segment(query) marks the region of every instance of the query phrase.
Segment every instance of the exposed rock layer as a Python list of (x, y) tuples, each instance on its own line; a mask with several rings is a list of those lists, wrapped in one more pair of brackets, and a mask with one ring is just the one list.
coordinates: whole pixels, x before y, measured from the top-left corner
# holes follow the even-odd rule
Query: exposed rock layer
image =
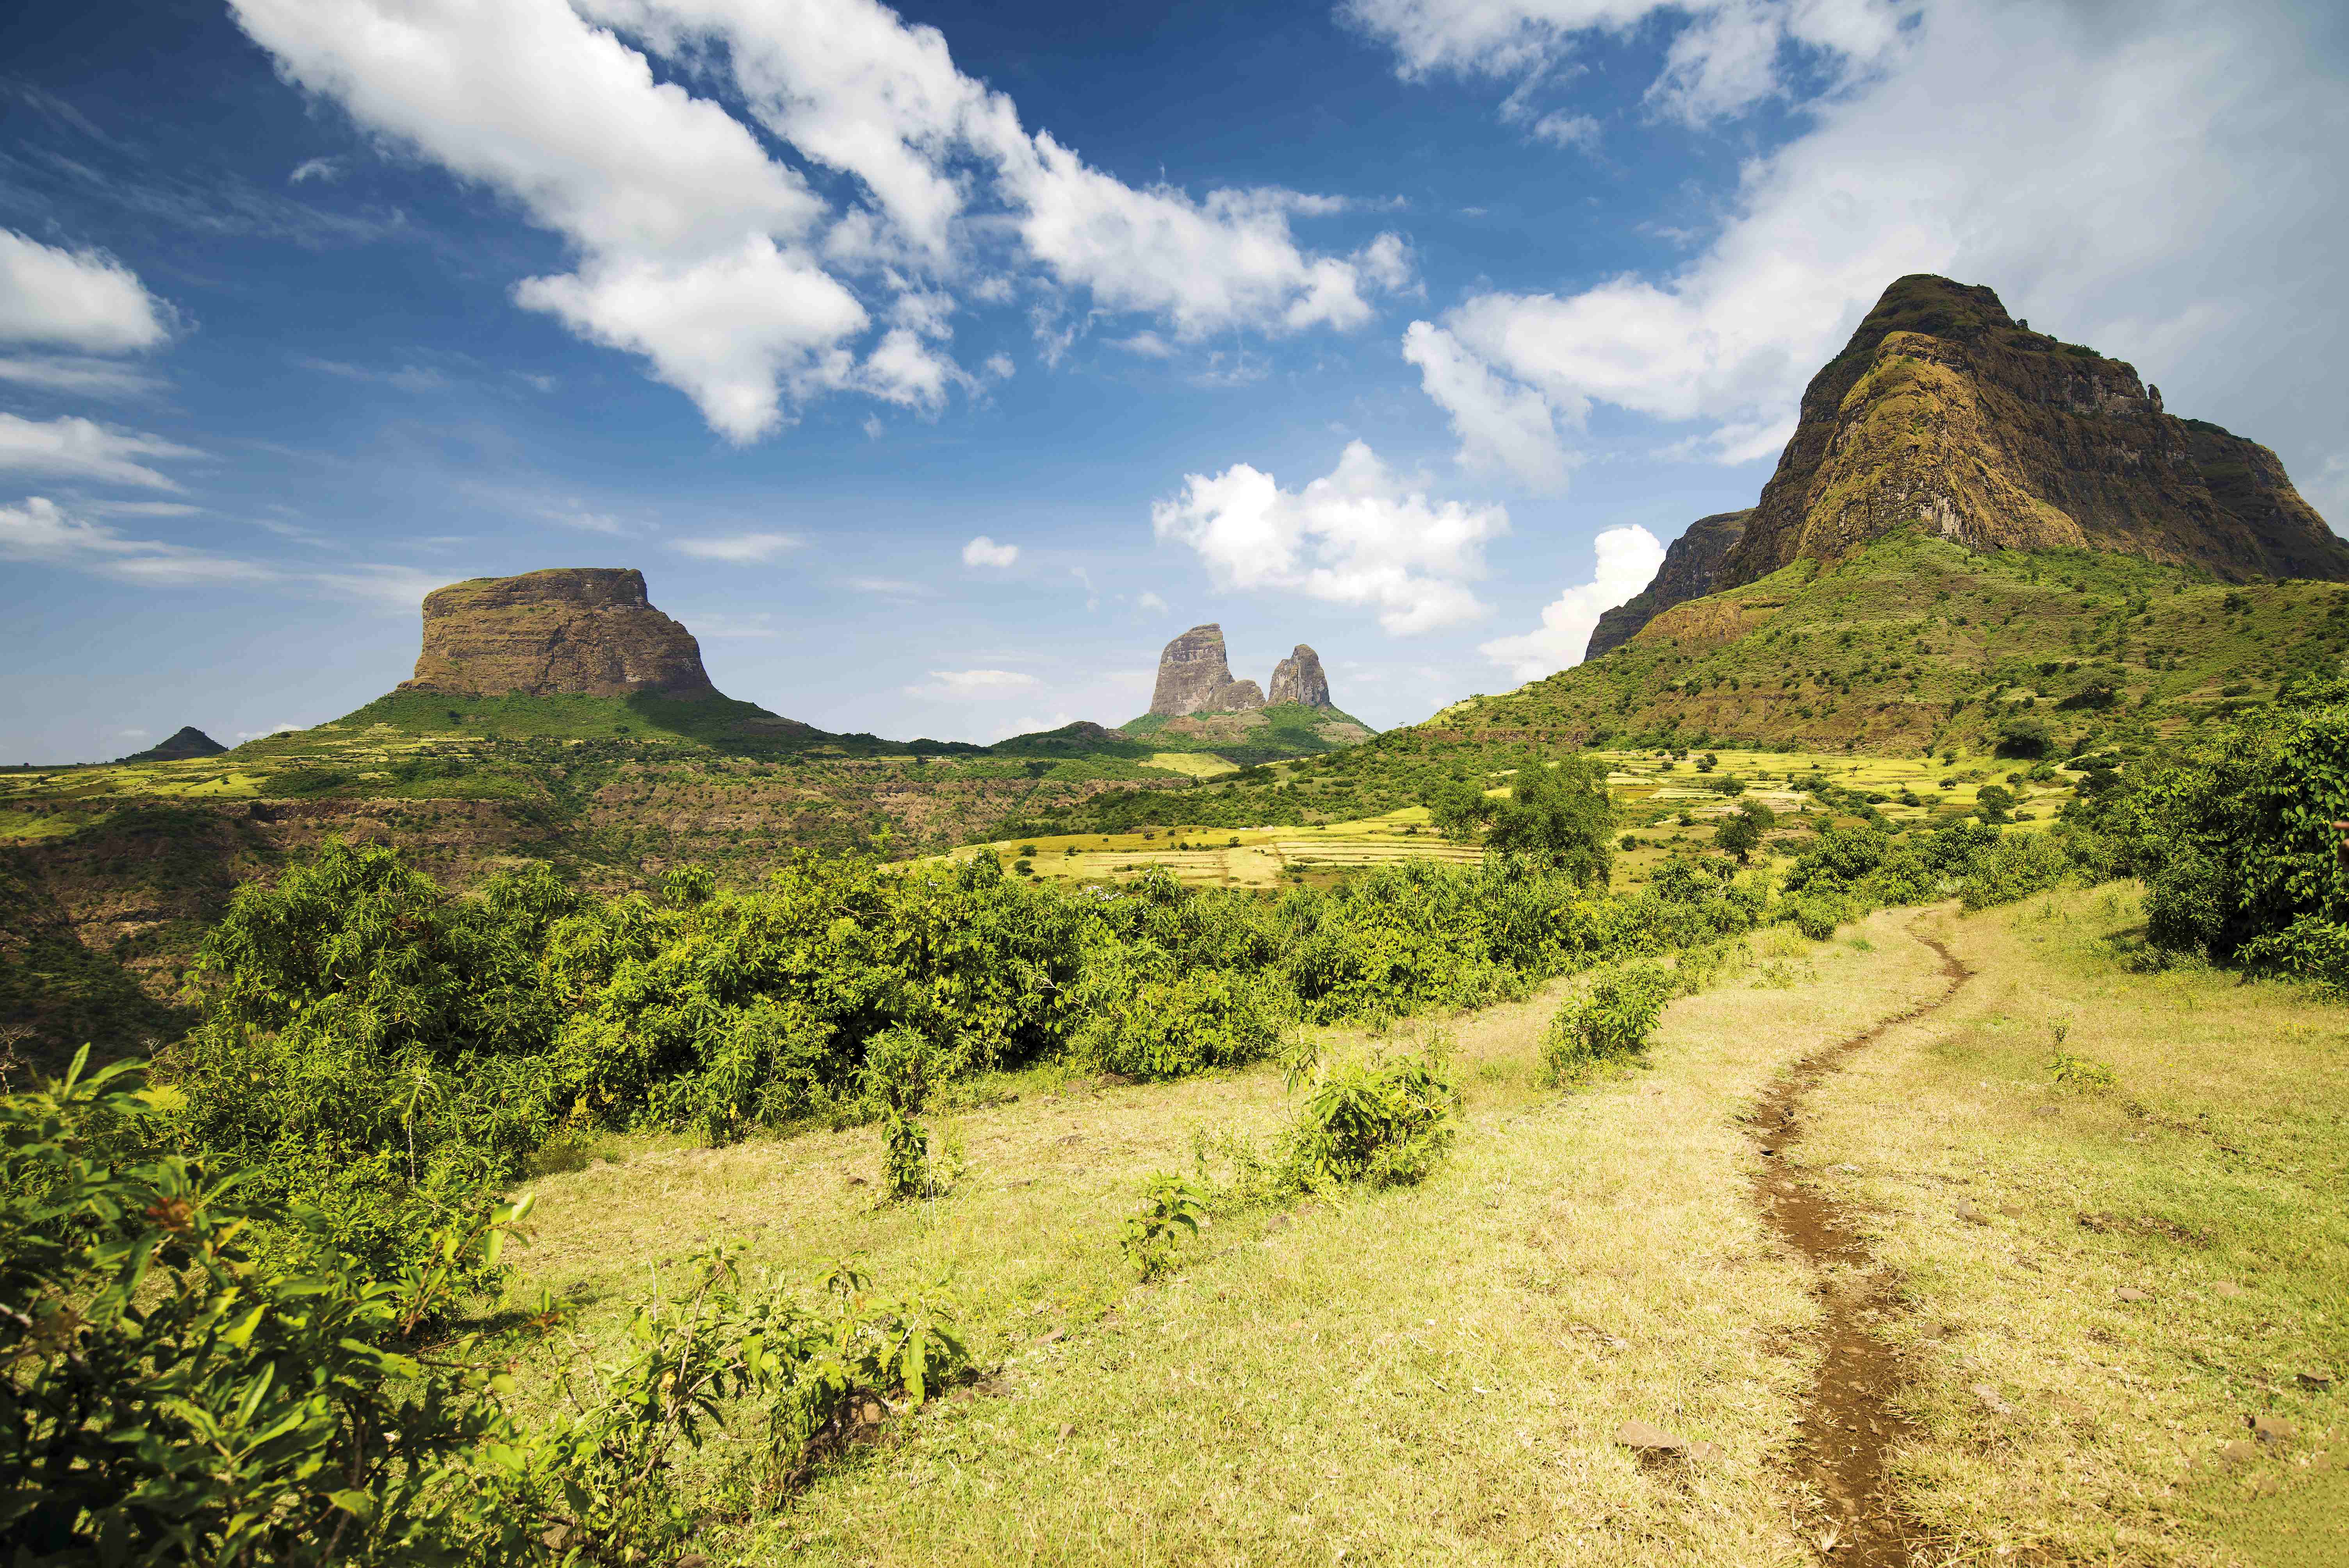
[(1265, 706), (1264, 695), (1253, 681), (1233, 681), (1220, 624), (1212, 623), (1191, 628), (1167, 644), (1160, 658), (1150, 713), (1166, 716), (1254, 709)]
[(1289, 657), (1279, 662), (1273, 672), (1267, 698), (1268, 706), (1294, 705), (1315, 708), (1333, 709), (1328, 681), (1316, 651), (1307, 645), (1297, 645)]
[(1893, 283), (1839, 355), (1809, 383), (1796, 429), (1715, 588), (1753, 582), (1801, 558), (1832, 562), (1871, 540), (1917, 523), (1974, 549), (2088, 547), (2201, 567), (2228, 581), (2290, 577), (2349, 581), (2349, 549), (2295, 490), (2273, 452), (2209, 424), (2171, 417), (2130, 366), (2028, 329), (2010, 317), (1993, 291), (1920, 273)]
[(229, 749), (196, 727), (188, 725), (155, 746), (123, 758), (125, 762), (162, 761), (198, 758), (223, 754)]
[(437, 590), (424, 600), (422, 647), (414, 676), (400, 689), (481, 696), (573, 694), (606, 697), (650, 694), (686, 699), (718, 696), (703, 667), (697, 641), (682, 625), (649, 605), (642, 573), (634, 569), (549, 569), (512, 577), (469, 580)]
[(1585, 659), (1594, 659), (1628, 641), (1657, 615), (1680, 603), (1716, 591), (1722, 563), (1742, 538), (1753, 508), (1706, 516), (1692, 523), (1669, 547), (1656, 576), (1640, 594), (1602, 614), (1588, 643)]

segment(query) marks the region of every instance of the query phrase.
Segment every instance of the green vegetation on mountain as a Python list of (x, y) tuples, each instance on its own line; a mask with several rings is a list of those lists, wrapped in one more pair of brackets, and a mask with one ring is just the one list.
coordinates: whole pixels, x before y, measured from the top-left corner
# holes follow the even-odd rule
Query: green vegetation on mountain
[(1431, 741), (1720, 745), (1894, 753), (1956, 748), (2064, 755), (2105, 741), (2181, 735), (2270, 696), (2296, 674), (2331, 667), (2349, 644), (2349, 586), (2311, 582), (2217, 583), (2199, 572), (2108, 552), (2013, 550), (1981, 552), (1913, 530), (1873, 543), (1827, 565), (1802, 560), (1755, 583), (1674, 606), (1609, 655), (1502, 695), (1455, 703), (1416, 728)]

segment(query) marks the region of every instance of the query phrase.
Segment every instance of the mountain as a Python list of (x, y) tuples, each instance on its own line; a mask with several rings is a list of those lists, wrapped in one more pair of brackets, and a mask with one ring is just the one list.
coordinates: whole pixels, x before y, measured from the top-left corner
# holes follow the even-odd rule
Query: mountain
[(1269, 702), (1256, 682), (1232, 678), (1220, 624), (1211, 623), (1190, 628), (1169, 642), (1161, 654), (1150, 711), (1119, 727), (1119, 734), (1159, 752), (1213, 754), (1243, 766), (1322, 752), (1363, 742), (1377, 732), (1335, 707), (1318, 653), (1300, 643), (1272, 672)]
[(157, 745), (121, 759), (127, 763), (191, 759), (223, 755), (229, 749), (196, 727), (191, 726), (182, 727)]
[(1254, 682), (1233, 680), (1219, 624), (1212, 623), (1191, 628), (1166, 644), (1160, 657), (1149, 713), (1169, 717), (1204, 712), (1246, 711), (1266, 706), (1262, 691)]
[(1704, 517), (1692, 523), (1668, 548), (1657, 575), (1641, 593), (1602, 614), (1587, 646), (1585, 659), (1595, 659), (1624, 643), (1658, 614), (1683, 602), (1715, 591), (1724, 560), (1741, 539), (1754, 509), (1747, 509)]
[(1335, 711), (1327, 678), (1317, 652), (1309, 645), (1297, 644), (1289, 656), (1277, 664), (1268, 688), (1268, 706), (1294, 706)]
[(1892, 283), (1839, 354), (1814, 377), (1804, 396), (1796, 428), (1738, 539), (1696, 593), (1686, 569), (1664, 591), (1673, 562), (1606, 628), (1611, 649), (1675, 603), (1760, 581), (1798, 561), (1832, 563), (1879, 539), (1916, 527), (1973, 550), (2086, 550), (2122, 552), (2237, 583), (2287, 579), (2349, 581), (2349, 549), (2298, 493), (2271, 450), (2207, 422), (2173, 417), (2129, 365), (2038, 332), (2010, 316), (1993, 290), (1919, 273)]

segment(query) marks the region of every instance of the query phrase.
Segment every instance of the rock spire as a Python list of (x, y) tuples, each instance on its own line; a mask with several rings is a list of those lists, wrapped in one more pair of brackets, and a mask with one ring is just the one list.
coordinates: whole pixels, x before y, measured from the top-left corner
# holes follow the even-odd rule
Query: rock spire
[(1150, 713), (1165, 716), (1180, 716), (1193, 713), (1255, 709), (1265, 706), (1262, 692), (1253, 681), (1236, 681), (1231, 677), (1221, 625), (1211, 623), (1191, 628), (1170, 642), (1161, 654)]
[(1297, 645), (1289, 657), (1279, 662), (1273, 672), (1267, 698), (1268, 706), (1295, 705), (1321, 709), (1333, 709), (1329, 685), (1317, 653), (1309, 645)]
[(646, 694), (706, 699), (719, 696), (704, 670), (697, 641), (683, 626), (649, 604), (643, 573), (635, 569), (548, 569), (511, 577), (475, 579), (438, 589), (423, 601), (422, 647), (414, 676), (400, 689), (460, 695), (584, 695), (606, 697)]

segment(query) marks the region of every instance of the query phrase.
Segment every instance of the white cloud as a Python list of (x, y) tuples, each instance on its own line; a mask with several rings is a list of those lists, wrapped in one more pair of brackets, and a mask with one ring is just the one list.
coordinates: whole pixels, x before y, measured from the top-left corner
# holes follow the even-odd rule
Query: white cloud
[(1166, 602), (1154, 591), (1144, 591), (1136, 600), (1137, 609), (1161, 614), (1168, 614), (1170, 608)]
[(1043, 685), (1035, 676), (1019, 672), (982, 668), (956, 671), (936, 670), (929, 672), (935, 684), (905, 688), (911, 695), (947, 700), (989, 701), (1022, 696)]
[(1566, 489), (1570, 461), (1558, 438), (1550, 407), (1538, 392), (1499, 377), (1485, 362), (1464, 351), (1453, 335), (1426, 322), (1413, 322), (1404, 334), (1402, 357), (1421, 370), (1423, 391), (1446, 411), (1454, 432), (1463, 439), (1458, 459), (1473, 470), (1509, 472), (1537, 491), (1556, 492)]
[(1589, 151), (1597, 149), (1601, 134), (1599, 123), (1592, 117), (1558, 111), (1543, 115), (1528, 123), (1527, 132), (1534, 139), (1562, 149)]
[(1016, 366), (1009, 356), (999, 353), (988, 356), (983, 366), (988, 375), (998, 379), (1009, 379), (1016, 372)]
[(961, 559), (966, 567), (1008, 569), (1016, 563), (1020, 551), (1017, 545), (999, 544), (988, 536), (982, 535), (970, 540), (962, 549)]
[(1147, 357), (1166, 358), (1174, 353), (1173, 346), (1156, 332), (1145, 330), (1123, 338), (1111, 340), (1111, 346), (1130, 353)]
[(1350, 442), (1332, 472), (1293, 492), (1281, 490), (1272, 476), (1240, 463), (1214, 477), (1187, 475), (1183, 495), (1155, 503), (1151, 516), (1157, 539), (1186, 544), (1197, 553), (1218, 588), (1294, 592), (1331, 603), (1376, 607), (1382, 628), (1393, 634), (1412, 634), (1474, 619), (1485, 612), (1468, 584), (1485, 576), (1484, 544), (1508, 531), (1505, 508), (1433, 501), (1385, 467), (1366, 444)]
[(170, 384), (158, 376), (120, 362), (79, 356), (23, 356), (0, 357), (0, 381), (45, 392), (102, 398), (129, 398), (151, 396), (166, 389)]
[(113, 529), (69, 513), (47, 498), (35, 496), (15, 506), (0, 505), (0, 558), (77, 568), (129, 583), (162, 587), (272, 580), (280, 575), (269, 567), (160, 542), (130, 538)]
[(151, 294), (129, 268), (96, 250), (75, 251), (47, 245), (11, 230), (0, 229), (0, 342), (48, 344), (96, 354), (121, 353), (155, 347), (170, 336), (170, 308)]
[(747, 564), (770, 562), (785, 552), (803, 547), (805, 541), (797, 536), (780, 532), (746, 532), (729, 535), (671, 541), (672, 549), (694, 558)]
[[(2268, 3), (2214, 9), (2173, 0), (2127, 7), (2038, 5), (2020, 0), (1936, 0), (1904, 29), (1880, 5), (1761, 7), (1852, 67), (1809, 104), (1801, 134), (1748, 164), (1717, 232), (1695, 261), (1670, 276), (1619, 276), (1572, 294), (1479, 294), (1444, 315), (1439, 325), (1507, 387), (1535, 391), (1561, 427), (1578, 428), (1595, 403), (1700, 428), (1689, 449), (1730, 463), (1770, 457), (1789, 433), (1801, 389), (1894, 278), (1922, 271), (1994, 286), (2018, 316), (2137, 363), (2176, 411), (2216, 418), (2282, 449), (2288, 463), (2313, 468), (2338, 447), (2337, 365), (2349, 341), (2337, 302), (2338, 257), (2349, 244), (2349, 175), (2323, 149), (2349, 143), (2349, 107), (2304, 15)], [(1617, 13), (1601, 5), (1445, 6), (1401, 0), (1354, 7), (1357, 18), (1385, 17), (1404, 68), (1502, 68), (1530, 38), (1549, 48), (1577, 26), (1607, 26)], [(1715, 30), (1674, 55), (1673, 101), (1702, 113), (1754, 90), (1733, 6), (1695, 7)]]
[(341, 160), (329, 157), (313, 157), (296, 165), (289, 174), (288, 182), (297, 185), (312, 180), (330, 183), (339, 179), (345, 171)]
[(1579, 663), (1601, 614), (1636, 595), (1652, 580), (1663, 559), (1664, 548), (1647, 529), (1636, 525), (1603, 530), (1594, 542), (1598, 565), (1592, 583), (1568, 588), (1543, 610), (1540, 627), (1528, 633), (1481, 643), (1478, 650), (1494, 663), (1506, 665), (1519, 682), (1535, 679)]
[(857, 592), (900, 602), (911, 602), (934, 596), (933, 591), (926, 585), (909, 581), (872, 577), (853, 577), (847, 580), (847, 586)]
[(38, 422), (0, 412), (0, 472), (15, 472), (171, 490), (181, 489), (175, 480), (136, 459), (202, 457), (202, 453), (151, 435), (112, 428), (76, 416)]
[[(655, 377), (688, 395), (714, 428), (739, 443), (764, 437), (816, 396), (851, 391), (932, 415), (969, 378), (942, 348), (948, 285), (968, 275), (974, 295), (1001, 297), (1014, 282), (981, 258), (1008, 249), (1061, 289), (1090, 293), (1093, 308), (1155, 314), (1185, 338), (1241, 327), (1278, 333), (1366, 322), (1365, 290), (1402, 287), (1402, 242), (1388, 235), (1350, 259), (1308, 252), (1289, 233), (1289, 216), (1321, 212), (1319, 200), (1288, 191), (1135, 189), (1093, 169), (1046, 134), (1024, 131), (1012, 101), (957, 70), (942, 36), (868, 0), (231, 0), (235, 17), (294, 83), (340, 104), (364, 127), (506, 197), (579, 251), (574, 271), (520, 282), (516, 302), (554, 315), (580, 337), (644, 357)], [(838, 211), (718, 103), (682, 84), (723, 69), (761, 128), (808, 160), (857, 181)], [(885, 325), (876, 343), (855, 349), (877, 316)]]
[(391, 386), (399, 390), (419, 393), (445, 390), (450, 385), (449, 378), (439, 370), (409, 364), (394, 370), (382, 370), (336, 361), (306, 356), (296, 356), (293, 362), (299, 367), (334, 376), (343, 379)]

